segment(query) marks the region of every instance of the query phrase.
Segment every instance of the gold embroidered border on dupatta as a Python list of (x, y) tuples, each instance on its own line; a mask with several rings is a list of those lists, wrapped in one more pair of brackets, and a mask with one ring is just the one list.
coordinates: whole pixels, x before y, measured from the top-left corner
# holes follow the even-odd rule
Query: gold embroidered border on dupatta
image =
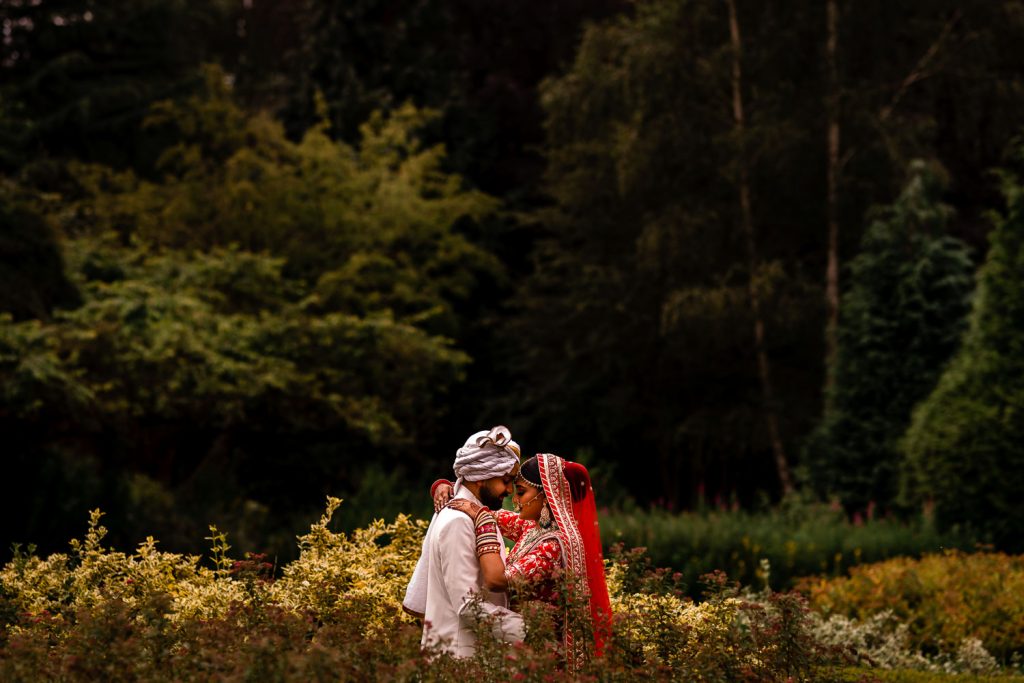
[[(540, 453), (537, 457), (543, 490), (557, 529), (556, 533), (562, 550), (563, 567), (571, 574), (568, 578), (578, 593), (581, 586), (585, 588), (581, 595), (586, 598), (586, 604), (578, 607), (583, 614), (590, 615), (589, 597), (586, 593), (587, 580), (585, 548), (572, 509), (572, 499), (569, 484), (563, 473), (564, 461), (560, 456)], [(585, 631), (580, 624), (576, 624), (567, 607), (564, 631), (564, 642), (568, 673), (572, 674), (584, 665), (586, 657)]]

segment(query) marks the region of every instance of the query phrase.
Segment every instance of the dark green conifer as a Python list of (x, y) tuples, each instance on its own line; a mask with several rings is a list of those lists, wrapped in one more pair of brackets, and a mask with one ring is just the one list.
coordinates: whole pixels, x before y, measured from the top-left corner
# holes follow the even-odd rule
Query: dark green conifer
[(964, 244), (946, 233), (952, 210), (940, 201), (945, 181), (936, 170), (919, 161), (912, 164), (905, 189), (893, 204), (879, 210), (864, 235), (861, 252), (849, 265), (849, 285), (843, 300), (835, 374), (824, 420), (810, 437), (804, 454), (805, 475), (818, 494), (838, 498), (850, 510), (863, 510), (873, 502), (886, 508), (897, 498), (901, 456), (897, 445), (908, 424), (913, 406), (931, 391), (962, 334), (971, 286), (971, 264)]
[[(1024, 511), (1024, 375), (1024, 182), (1015, 172), (1001, 172), (1002, 188), (1006, 201), (1005, 213), (995, 216), (988, 255), (980, 273), (969, 326), (962, 345), (930, 396), (914, 411), (913, 420), (903, 442), (909, 470), (906, 492), (911, 500), (933, 502), (936, 520), (943, 527), (958, 525), (973, 529), (1002, 548), (1021, 550), (1024, 546), (1020, 532)], [(1018, 141), (1015, 152), (1018, 162), (1024, 159), (1024, 144)]]

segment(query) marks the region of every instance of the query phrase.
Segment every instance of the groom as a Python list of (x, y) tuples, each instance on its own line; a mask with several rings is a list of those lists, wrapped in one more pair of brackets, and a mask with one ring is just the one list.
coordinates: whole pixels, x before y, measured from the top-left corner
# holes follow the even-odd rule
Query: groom
[[(492, 629), (496, 637), (507, 642), (515, 642), (524, 639), (522, 616), (507, 609), (507, 595), (485, 590), (477, 556), (474, 523), (468, 516), (453, 509), (443, 508), (434, 515), (424, 540), (421, 554), (402, 605), (407, 611), (424, 619), (423, 647), (434, 646), (456, 657), (473, 656), (476, 643), (473, 627), (482, 613), (492, 618)], [(512, 492), (520, 461), (520, 450), (506, 427), (498, 426), (490, 430), (474, 433), (457, 452), (454, 467), (456, 482), (453, 496), (495, 509), (500, 508), (504, 497)], [(501, 555), (505, 560), (505, 549), (502, 544)]]

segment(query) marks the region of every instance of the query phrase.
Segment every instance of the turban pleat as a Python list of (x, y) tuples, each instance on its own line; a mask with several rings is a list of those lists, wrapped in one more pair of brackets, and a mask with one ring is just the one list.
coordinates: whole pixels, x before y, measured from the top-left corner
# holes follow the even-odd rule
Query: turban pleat
[(457, 481), (457, 486), (463, 482), (481, 481), (495, 477), (500, 477), (510, 472), (520, 459), (520, 449), (517, 443), (511, 439), (510, 431), (505, 426), (496, 426), (490, 430), (475, 432), (457, 452), (453, 468)]

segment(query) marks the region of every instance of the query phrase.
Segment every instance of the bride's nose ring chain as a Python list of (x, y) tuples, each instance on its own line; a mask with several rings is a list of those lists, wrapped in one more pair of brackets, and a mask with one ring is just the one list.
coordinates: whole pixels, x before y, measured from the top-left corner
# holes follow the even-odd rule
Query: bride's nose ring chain
[(525, 505), (516, 503), (515, 508), (515, 512), (522, 512), (525, 508), (533, 503), (538, 501), (539, 499), (538, 497), (534, 497), (534, 498), (527, 502)]

